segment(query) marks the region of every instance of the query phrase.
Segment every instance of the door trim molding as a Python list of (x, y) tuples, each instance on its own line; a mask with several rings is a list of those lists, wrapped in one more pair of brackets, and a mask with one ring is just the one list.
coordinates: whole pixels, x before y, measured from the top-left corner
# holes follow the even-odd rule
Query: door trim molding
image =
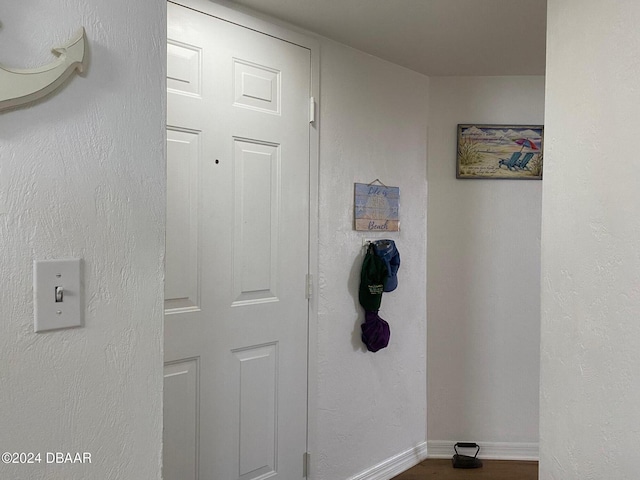
[[(311, 62), (311, 83), (309, 96), (320, 100), (320, 45), (317, 36), (296, 26), (223, 0), (168, 0), (168, 2), (201, 12), (219, 19), (275, 37), (309, 50)], [(315, 291), (308, 302), (307, 373), (307, 452), (311, 453), (308, 479), (313, 480), (315, 476), (317, 456), (313, 454), (317, 446), (317, 394), (318, 390), (317, 373), (317, 361), (318, 355), (317, 342), (318, 304), (318, 282), (314, 282)], [(320, 106), (316, 104), (316, 121), (309, 124), (309, 254), (308, 273), (319, 280), (319, 143), (321, 119)], [(306, 280), (301, 278), (301, 283)]]
[(223, 0), (167, 0), (167, 1), (217, 18), (247, 28), (266, 34), (311, 50), (313, 54), (318, 52), (318, 42), (313, 34), (293, 25), (242, 6)]

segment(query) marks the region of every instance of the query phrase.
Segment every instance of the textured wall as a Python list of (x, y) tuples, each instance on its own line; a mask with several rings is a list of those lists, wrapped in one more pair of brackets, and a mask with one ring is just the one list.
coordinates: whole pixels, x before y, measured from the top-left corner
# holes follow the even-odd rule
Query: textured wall
[[(3, 275), (0, 291), (0, 451), (44, 452), (42, 465), (0, 465), (1, 479), (160, 479), (162, 415), (162, 294), (164, 239), (165, 167), (164, 152), (165, 2), (158, 0), (125, 1), (36, 0), (26, 3), (8, 2), (2, 10), (2, 64), (18, 67), (35, 67), (53, 61), (49, 49), (67, 41), (80, 25), (86, 28), (89, 44), (89, 70), (84, 78), (76, 77), (57, 94), (29, 108), (0, 114), (0, 270)], [(85, 328), (38, 334), (33, 333), (32, 266), (34, 259), (69, 258), (84, 258), (85, 304)], [(91, 452), (92, 465), (47, 466), (43, 459), (46, 451)]]
[(505, 180), (456, 180), (455, 175), (457, 123), (542, 124), (544, 119), (544, 77), (444, 77), (430, 79), (428, 238), (428, 441), (470, 441), (518, 444), (538, 442), (540, 245), (542, 181)]
[(638, 116), (640, 63), (640, 4), (635, 0), (608, 2), (576, 0), (549, 0), (546, 117), (547, 148), (542, 215), (542, 313), (540, 445), (541, 451), (540, 478), (544, 480), (638, 479), (637, 446), (640, 439), (640, 256), (640, 181), (637, 175), (638, 155), (635, 141), (640, 124)]
[[(327, 40), (321, 40), (321, 77), (320, 240), (320, 268), (318, 336), (317, 462), (314, 469), (317, 480), (345, 479), (425, 442), (426, 376), (425, 356), (426, 312), (426, 138), (428, 78)], [(369, 182), (377, 178), (388, 185), (401, 187), (401, 232), (386, 235), (397, 242), (402, 261), (397, 292), (384, 294), (380, 316), (391, 324), (391, 341), (389, 347), (374, 354), (365, 350), (359, 337), (364, 313), (358, 302), (359, 277), (362, 260), (362, 238), (375, 236), (353, 230), (353, 182)]]

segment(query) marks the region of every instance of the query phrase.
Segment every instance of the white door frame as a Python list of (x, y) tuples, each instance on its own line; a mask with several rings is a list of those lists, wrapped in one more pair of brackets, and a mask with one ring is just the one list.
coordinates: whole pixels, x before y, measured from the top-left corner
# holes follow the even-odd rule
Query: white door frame
[(239, 6), (219, 3), (214, 0), (168, 0), (169, 2), (202, 12), (225, 21), (255, 30), (308, 49), (311, 55), (311, 95), (316, 101), (315, 121), (309, 124), (309, 155), (310, 167), (309, 190), (309, 260), (308, 271), (314, 280), (312, 293), (308, 306), (308, 365), (307, 380), (308, 384), (307, 403), (307, 451), (310, 455), (307, 474), (307, 478), (313, 480), (315, 476), (317, 457), (314, 453), (317, 445), (317, 360), (318, 354), (317, 347), (319, 248), (318, 242), (319, 234), (319, 144), (320, 119), (318, 104), (320, 95), (320, 52), (319, 41), (308, 32), (286, 23)]

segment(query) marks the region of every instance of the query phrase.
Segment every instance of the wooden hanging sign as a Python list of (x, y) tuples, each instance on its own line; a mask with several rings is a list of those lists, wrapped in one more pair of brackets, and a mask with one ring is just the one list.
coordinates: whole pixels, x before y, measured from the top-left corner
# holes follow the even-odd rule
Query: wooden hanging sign
[[(389, 187), (376, 180), (369, 184), (355, 183), (355, 205), (354, 209), (355, 229), (358, 231), (378, 231), (382, 232), (399, 231), (400, 224), (399, 219), (399, 204), (400, 192), (399, 187)], [(375, 182), (381, 183), (375, 186)]]

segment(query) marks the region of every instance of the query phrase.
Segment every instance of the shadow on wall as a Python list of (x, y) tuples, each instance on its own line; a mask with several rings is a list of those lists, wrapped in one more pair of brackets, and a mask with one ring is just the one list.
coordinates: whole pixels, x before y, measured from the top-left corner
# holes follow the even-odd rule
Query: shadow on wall
[(368, 350), (362, 341), (361, 334), (362, 334), (361, 325), (364, 321), (364, 310), (359, 301), (359, 293), (360, 277), (364, 256), (366, 252), (364, 248), (361, 248), (358, 256), (356, 256), (349, 275), (348, 286), (349, 293), (353, 299), (355, 311), (357, 312), (357, 316), (352, 334), (352, 343), (354, 351), (358, 351), (366, 353)]

